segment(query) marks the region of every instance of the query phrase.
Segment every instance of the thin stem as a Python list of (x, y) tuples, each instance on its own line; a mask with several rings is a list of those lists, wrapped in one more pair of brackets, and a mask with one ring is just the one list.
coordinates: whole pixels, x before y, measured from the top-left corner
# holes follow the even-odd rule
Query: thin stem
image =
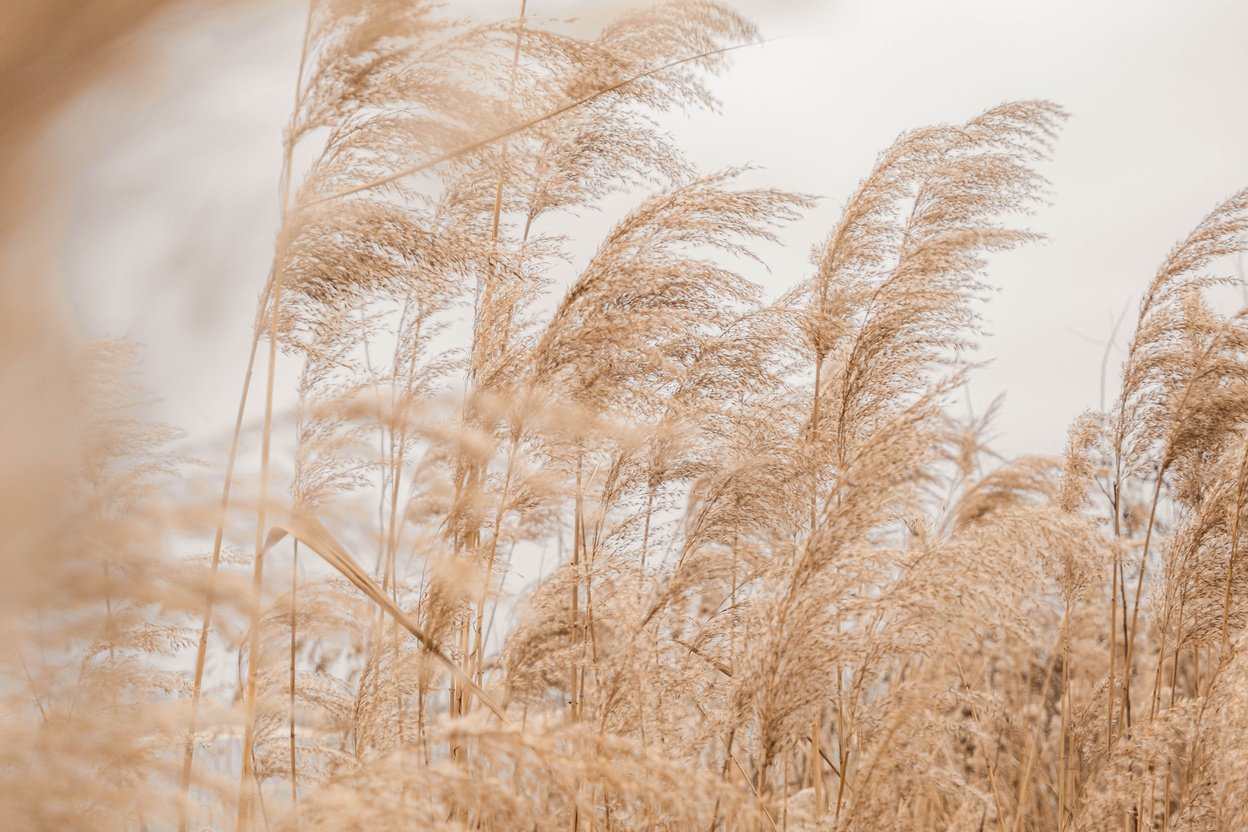
[(298, 614), (297, 599), (298, 575), (298, 541), (296, 540), (293, 547), (291, 586), (291, 617), (289, 675), (289, 743), (292, 813), (297, 830), (299, 823), (299, 806), (297, 772), (296, 728), (296, 662), (297, 640), (297, 618)]
[(211, 558), (206, 602), (198, 641), (194, 673), (188, 731), (184, 749), (181, 783), (179, 831), (186, 832), (189, 822), (189, 790), (193, 770), (194, 746), (210, 630), (216, 594), (216, 580), (219, 570), (226, 519), (248, 396), (259, 340), (259, 327), (253, 336), (237, 410), (226, 467)]
[[(1138, 623), (1138, 616), (1150, 545), (1165, 471), (1164, 466), (1158, 473), (1151, 503), (1134, 595), (1129, 631), (1126, 639), (1123, 671), (1127, 681), (1124, 685), (1124, 705), (1127, 716), (1126, 725), (1130, 727), (1130, 679), (1134, 645)], [(1124, 619), (1126, 609), (1124, 603)]]
[[(1116, 635), (1119, 557), (1118, 547), (1113, 546), (1113, 562), (1111, 566), (1111, 580), (1109, 630), (1109, 672), (1106, 693), (1106, 754), (1112, 751), (1114, 737), (1113, 720), (1116, 678), (1116, 656), (1117, 652)], [(1119, 505), (1121, 481), (1119, 477), (1113, 485), (1114, 536), (1117, 541), (1120, 535), (1120, 509)]]
[(1222, 614), (1221, 643), (1223, 652), (1225, 652), (1229, 643), (1229, 624), (1235, 561), (1237, 555), (1240, 524), (1246, 490), (1248, 490), (1248, 441), (1245, 441), (1242, 447), (1239, 467), (1237, 473), (1234, 509), (1232, 520), (1231, 546), (1228, 559)]
[[(242, 832), (250, 827), (250, 809), (254, 761), (253, 757), (256, 708), (256, 686), (258, 667), (259, 635), (263, 587), (264, 549), (269, 482), (277, 344), (283, 277), (283, 270), (278, 266), (275, 270), (272, 308), (270, 313), (269, 344), (265, 393), (265, 405), (262, 438), (260, 476), (252, 586), (247, 680), (244, 697), (245, 714), (242, 769), (240, 776), (238, 811), (236, 828)], [(278, 263), (283, 253), (279, 245)]]

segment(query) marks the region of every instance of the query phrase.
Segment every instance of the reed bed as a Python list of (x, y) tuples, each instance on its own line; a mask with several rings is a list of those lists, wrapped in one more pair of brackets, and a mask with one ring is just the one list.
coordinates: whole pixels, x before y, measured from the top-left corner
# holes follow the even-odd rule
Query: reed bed
[[(19, 335), (46, 311), (9, 305), (3, 481), (6, 580), (0, 586), (0, 808), (12, 829), (914, 830), (1231, 830), (1248, 828), (1248, 527), (1248, 316), (1223, 313), (1210, 297), (1248, 242), (1248, 190), (1214, 206), (1147, 276), (1116, 399), (1105, 411), (1074, 414), (1064, 455), (1000, 460), (986, 444), (991, 416), (957, 416), (990, 286), (989, 259), (1040, 239), (1025, 221), (1049, 197), (1040, 171), (1066, 116), (1050, 101), (1009, 101), (955, 123), (913, 129), (883, 150), (838, 211), (806, 195), (743, 185), (742, 170), (700, 171), (656, 124), (664, 111), (715, 106), (708, 79), (760, 34), (731, 8), (704, 0), (673, 0), (625, 14), (589, 38), (527, 12), (495, 23), (456, 19), (423, 1), (313, 1), (280, 158), (281, 227), (259, 295), (229, 450), (220, 466), (181, 457), (175, 429), (150, 422), (134, 375), (135, 345), (105, 340), (74, 355), (55, 329)], [(783, 241), (786, 223), (814, 213), (828, 223), (805, 276), (774, 299), (744, 276), (759, 244)], [(566, 221), (621, 193), (644, 194), (584, 259), (571, 256)], [(516, 563), (541, 563), (540, 577), (520, 586), (507, 575)]]

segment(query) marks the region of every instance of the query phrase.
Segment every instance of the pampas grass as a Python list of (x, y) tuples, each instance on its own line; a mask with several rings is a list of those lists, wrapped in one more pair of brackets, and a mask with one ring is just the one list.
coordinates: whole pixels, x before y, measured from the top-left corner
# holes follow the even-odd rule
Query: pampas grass
[[(883, 152), (837, 212), (806, 195), (740, 185), (741, 169), (702, 173), (655, 123), (658, 112), (715, 105), (707, 79), (759, 33), (732, 9), (706, 0), (673, 0), (619, 18), (593, 37), (575, 37), (520, 4), (516, 18), (489, 23), (452, 19), (428, 3), (312, 2), (282, 154), (282, 215), (271, 272), (262, 283), (228, 458), (220, 471), (170, 452), (177, 432), (145, 418), (146, 393), (131, 381), (138, 348), (119, 340), (90, 345), (74, 363), (56, 342), (13, 371), (57, 380), (15, 414), (63, 435), (34, 474), (24, 432), (3, 432), (5, 509), (0, 806), (13, 828), (886, 830), (1226, 830), (1243, 826), (1246, 706), (1244, 516), (1248, 506), (1248, 318), (1220, 313), (1209, 297), (1226, 259), (1248, 245), (1245, 191), (1218, 205), (1168, 254), (1145, 290), (1116, 400), (1106, 412), (1075, 413), (1063, 456), (998, 459), (984, 438), (993, 414), (958, 420), (951, 401), (966, 382), (990, 284), (989, 258), (1037, 240), (1025, 217), (1048, 196), (1040, 170), (1065, 116), (1052, 102), (1019, 101), (905, 134)], [(786, 224), (806, 214), (828, 223), (805, 278), (770, 302), (744, 274), (759, 242), (782, 242)], [(562, 220), (639, 189), (649, 193), (616, 221), (585, 262), (571, 258)], [(506, 576), (518, 559), (541, 560), (542, 575), (516, 594)], [(284, 386), (298, 395), (291, 420), (274, 406)], [(572, 262), (574, 278), (557, 286), (555, 264)]]

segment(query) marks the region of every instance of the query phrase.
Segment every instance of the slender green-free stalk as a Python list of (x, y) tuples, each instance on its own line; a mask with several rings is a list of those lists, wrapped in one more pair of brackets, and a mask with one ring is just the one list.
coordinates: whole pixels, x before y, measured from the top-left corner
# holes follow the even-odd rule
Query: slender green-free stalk
[(282, 223), (275, 252), (271, 281), (272, 286), (268, 322), (268, 349), (260, 466), (259, 497), (257, 506), (247, 676), (244, 694), (244, 731), (236, 829), (242, 832), (250, 827), (251, 817), (250, 805), (254, 787), (258, 793), (258, 783), (253, 783), (255, 721), (260, 622), (263, 591), (263, 578), (273, 416), (273, 406), (283, 286), (285, 275), (285, 249), (288, 239), (285, 224), (290, 208), (290, 194), (293, 175), (294, 129), (302, 101), (304, 73), (309, 49), (314, 3), (309, 3), (296, 85), (295, 98), (284, 148), (281, 211)]
[(1229, 631), (1230, 611), (1235, 564), (1238, 551), (1241, 517), (1248, 488), (1248, 439), (1242, 445), (1240, 461), (1237, 472), (1235, 488), (1234, 509), (1232, 520), (1231, 546), (1228, 556), (1227, 569), (1222, 614), (1221, 644), (1224, 654), (1229, 643)]
[(189, 822), (189, 791), (193, 768), (194, 744), (214, 604), (216, 578), (218, 574), (231, 489), (248, 395), (259, 339), (259, 327), (257, 326), (253, 337), (238, 406), (228, 455), (209, 572), (207, 595), (198, 642), (194, 669), (188, 733), (184, 748), (181, 783), (179, 831), (186, 832)]
[(291, 590), (291, 623), (289, 653), (289, 746), (292, 812), (296, 828), (299, 824), (299, 807), (296, 738), (296, 665), (298, 608), (297, 603), (298, 577), (298, 540), (293, 543)]

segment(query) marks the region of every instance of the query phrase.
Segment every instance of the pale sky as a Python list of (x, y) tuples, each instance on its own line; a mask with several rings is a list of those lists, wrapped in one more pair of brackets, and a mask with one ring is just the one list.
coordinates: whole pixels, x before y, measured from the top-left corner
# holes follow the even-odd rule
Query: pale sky
[[(1000, 392), (1007, 394), (995, 447), (1008, 454), (1061, 451), (1069, 421), (1099, 401), (1102, 346), (1115, 316), (1130, 304), (1120, 343), (1128, 337), (1141, 291), (1168, 249), (1214, 205), (1248, 182), (1248, 116), (1239, 91), (1248, 74), (1248, 3), (1232, 0), (1099, 2), (1068, 0), (809, 0), (797, 3), (738, 2), (774, 41), (736, 53), (729, 71), (714, 82), (723, 112), (673, 116), (664, 123), (703, 171), (748, 163), (762, 167), (750, 180), (821, 196), (819, 207), (785, 233), (786, 246), (760, 250), (772, 272), (751, 271), (773, 297), (808, 274), (808, 253), (834, 223), (840, 206), (879, 152), (904, 130), (932, 123), (963, 120), (1006, 99), (1053, 99), (1072, 115), (1044, 172), (1052, 182), (1054, 203), (1026, 221), (1050, 241), (995, 258), (989, 279), (1000, 290), (983, 310), (989, 330), (980, 356), (993, 362), (973, 377), (971, 393), (979, 409)], [(66, 116), (45, 147), (60, 181), (49, 202), (64, 205), (69, 293), (86, 336), (126, 335), (148, 345), (145, 374), (165, 400), (165, 415), (203, 442), (220, 441), (231, 423), (258, 291), (266, 275), (276, 221), (280, 134), (292, 97), (305, 9), (300, 2), (252, 0), (211, 18), (168, 15), (145, 42), (144, 54), (101, 84)], [(529, 14), (584, 17), (589, 27), (610, 16), (593, 10), (626, 4), (528, 0)], [(518, 1), (452, 4), (455, 15), (514, 16)], [(1113, 397), (1122, 352), (1111, 355), (1108, 397)], [(597, 234), (619, 216), (609, 212), (584, 227)], [(612, 200), (611, 211), (624, 211), (631, 200)]]

